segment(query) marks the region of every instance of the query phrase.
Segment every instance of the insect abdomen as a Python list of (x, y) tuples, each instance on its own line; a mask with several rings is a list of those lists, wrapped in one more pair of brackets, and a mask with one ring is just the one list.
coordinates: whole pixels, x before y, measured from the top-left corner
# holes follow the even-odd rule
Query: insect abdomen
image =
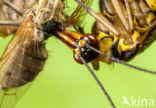
[[(2, 75), (2, 80), (0, 82), (1, 88), (4, 89), (8, 89), (18, 87), (27, 83), (33, 80), (38, 73), (44, 68), (45, 61), (47, 58), (47, 52), (45, 48), (44, 43), (37, 48), (37, 50), (36, 52), (34, 47), (33, 49), (32, 46), (25, 47), (25, 49), (23, 48), (19, 48), (19, 47), (13, 51), (9, 58), (6, 62), (1, 69)], [(17, 55), (18, 52), (18, 57)]]

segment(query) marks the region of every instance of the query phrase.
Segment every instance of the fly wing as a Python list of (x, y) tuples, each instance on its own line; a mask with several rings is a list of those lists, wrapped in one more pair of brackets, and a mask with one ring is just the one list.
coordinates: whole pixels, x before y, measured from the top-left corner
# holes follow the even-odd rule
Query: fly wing
[(145, 48), (144, 49), (150, 46), (156, 39), (156, 29), (154, 30), (150, 33), (150, 34), (149, 38), (145, 40), (143, 44), (144, 44)]
[[(24, 64), (29, 64), (32, 66), (36, 66), (32, 61), (32, 64), (28, 63), (29, 60), (33, 61), (33, 56), (36, 57), (36, 55), (28, 55), (30, 54), (25, 51), (32, 51), (40, 53), (37, 47), (37, 39), (34, 34), (34, 26), (35, 28), (33, 21), (33, 15), (28, 15), (19, 28), (17, 32), (12, 39), (8, 45), (6, 49), (1, 58), (0, 64), (1, 64), (0, 70), (1, 74), (0, 85), (1, 85), (0, 96), (0, 108), (12, 108), (27, 89), (28, 87), (31, 83), (28, 83), (28, 79), (33, 81), (33, 77), (31, 80), (27, 74), (30, 70), (25, 67), (28, 66)], [(31, 74), (32, 76), (37, 74), (32, 72), (34, 74)], [(30, 56), (31, 57), (26, 57), (26, 55)]]
[(30, 83), (37, 75), (43, 68), (48, 55), (46, 50), (45, 47), (44, 37), (43, 37), (42, 33), (39, 28), (41, 27), (43, 23), (52, 19), (53, 18), (57, 20), (55, 21), (61, 21), (62, 15), (61, 13), (63, 8), (63, 5), (61, 0), (36, 0), (34, 1), (39, 1), (30, 7), (32, 10), (29, 11), (25, 19), (8, 45), (0, 60), (1, 67), (0, 68), (1, 75), (0, 80), (0, 85), (1, 89), (0, 94), (1, 95), (0, 100), (0, 108), (12, 108), (18, 100), (24, 93), (28, 87), (31, 83)]
[(4, 90), (0, 90), (0, 108), (13, 108), (17, 102), (24, 94), (32, 83), (30, 83), (28, 84), (18, 88), (13, 88), (6, 91)]
[[(31, 22), (32, 18), (32, 16), (29, 16), (29, 17), (24, 20), (26, 21), (23, 21), (23, 22), (16, 33), (12, 39), (9, 43), (7, 47), (6, 48), (6, 49), (1, 58), (1, 63), (4, 62), (8, 61), (10, 57), (16, 48), (17, 49), (18, 47), (22, 47), (24, 44), (28, 44), (26, 42), (31, 39), (31, 35), (30, 35), (32, 31), (33, 27), (33, 23)], [(1, 65), (0, 69), (4, 66), (2, 65)]]

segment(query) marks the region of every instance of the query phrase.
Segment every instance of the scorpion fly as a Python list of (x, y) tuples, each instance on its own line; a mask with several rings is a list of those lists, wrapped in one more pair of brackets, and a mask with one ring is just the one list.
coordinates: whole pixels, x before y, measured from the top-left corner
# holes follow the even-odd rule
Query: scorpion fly
[[(100, 13), (98, 14), (97, 14), (89, 8), (87, 7), (78, 0), (75, 1), (79, 2), (83, 7), (85, 7), (88, 12), (93, 16), (95, 17), (97, 21), (96, 22), (93, 27), (92, 32), (95, 36), (96, 35), (100, 43), (100, 51), (112, 56), (121, 60), (127, 61), (134, 57), (137, 53), (143, 51), (143, 49), (155, 40), (156, 36), (155, 37), (156, 27), (156, 15), (155, 13), (156, 3), (154, 0), (150, 0), (152, 1), (150, 3), (149, 0), (145, 1), (141, 0), (138, 1), (134, 0), (123, 0), (125, 1), (119, 0), (99, 0), (100, 9)], [(111, 63), (113, 61), (112, 60), (108, 58), (103, 56), (99, 56), (99, 58), (97, 58), (97, 62), (96, 59), (93, 63), (94, 68), (98, 67), (96, 65), (98, 61), (102, 61), (107, 63)]]
[[(93, 24), (92, 34), (94, 34), (97, 38), (100, 44), (100, 51), (95, 50), (101, 54), (97, 58), (93, 60), (92, 64), (94, 68), (94, 69), (98, 70), (99, 68), (99, 61), (101, 61), (109, 64), (113, 62), (117, 62), (126, 65), (129, 67), (143, 71), (152, 74), (156, 74), (156, 73), (151, 71), (147, 71), (142, 68), (140, 68), (133, 66), (129, 66), (122, 61), (128, 61), (132, 59), (133, 57), (139, 53), (144, 51), (147, 47), (153, 43), (156, 37), (156, 13), (155, 15), (156, 4), (155, 0), (99, 0), (100, 13), (95, 13), (92, 9), (88, 7), (79, 0), (75, 0), (80, 5), (85, 8), (88, 13), (96, 19), (96, 21), (94, 25)], [(114, 104), (110, 102), (113, 108), (116, 106)], [(108, 100), (110, 101), (109, 97)]]

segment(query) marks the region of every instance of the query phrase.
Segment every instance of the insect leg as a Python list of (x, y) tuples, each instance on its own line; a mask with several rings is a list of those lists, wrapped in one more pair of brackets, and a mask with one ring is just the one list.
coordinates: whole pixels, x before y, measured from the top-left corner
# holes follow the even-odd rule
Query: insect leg
[(84, 3), (79, 0), (74, 0), (81, 5), (81, 6), (85, 8), (87, 12), (97, 20), (106, 26), (110, 31), (116, 35), (119, 35), (119, 31), (115, 29), (111, 23), (104, 17), (97, 14), (90, 8), (85, 5)]
[(139, 0), (138, 2), (141, 9), (146, 19), (147, 24), (150, 25), (155, 19), (156, 21), (156, 18), (154, 14), (154, 12), (152, 12), (152, 11), (143, 0)]
[(0, 3), (0, 12), (1, 16), (0, 21), (0, 36), (5, 37), (6, 37), (10, 34), (15, 33), (18, 27), (23, 19), (23, 17), (20, 17), (24, 14), (23, 13), (21, 10), (25, 7), (23, 7), (24, 5), (19, 3), (19, 5), (12, 1), (13, 2), (11, 2), (7, 0), (1, 0)]
[(4, 21), (6, 20), (2, 21), (4, 20), (0, 20), (0, 26), (19, 26), (21, 23), (10, 21)]
[[(144, 29), (145, 29), (144, 32), (144, 33), (141, 37), (139, 41), (139, 44), (142, 45), (141, 47), (145, 44), (153, 42), (153, 41), (156, 37), (155, 35), (152, 34), (154, 33), (150, 33), (150, 32), (155, 30), (156, 24), (156, 17), (154, 12), (152, 12), (151, 8), (147, 6), (148, 4), (148, 0), (146, 2), (147, 2), (147, 5), (145, 2), (145, 1), (142, 0), (139, 0), (138, 2), (139, 6), (145, 17), (147, 23)], [(152, 5), (154, 6), (156, 3), (156, 2)]]
[(126, 16), (125, 16), (123, 11), (121, 7), (121, 3), (117, 0), (111, 0), (114, 7), (118, 15), (125, 27), (128, 32), (129, 30), (129, 25), (126, 19)]
[[(147, 23), (146, 24), (146, 19), (142, 10), (141, 9), (141, 8), (136, 0), (133, 0), (129, 1), (131, 12), (134, 20), (136, 20), (136, 22), (138, 25), (139, 26), (144, 27)], [(135, 22), (134, 23), (135, 25)], [(136, 28), (136, 25), (135, 26)]]
[(130, 31), (133, 31), (134, 30), (133, 19), (132, 21), (132, 16), (130, 8), (130, 4), (129, 4), (128, 0), (124, 0), (125, 2), (126, 7), (127, 11), (127, 15), (129, 23)]
[(2, 0), (2, 4), (3, 2), (4, 4), (12, 9), (21, 16), (23, 15), (23, 12), (17, 7), (13, 4), (11, 3), (7, 0)]
[[(139, 41), (139, 45), (140, 43), (141, 45), (145, 42), (143, 41), (148, 41), (145, 39), (147, 39), (152, 29), (154, 29), (156, 26), (156, 19), (148, 28), (146, 32), (144, 34)], [(151, 41), (150, 39), (149, 41)], [(154, 36), (155, 38), (155, 35)]]

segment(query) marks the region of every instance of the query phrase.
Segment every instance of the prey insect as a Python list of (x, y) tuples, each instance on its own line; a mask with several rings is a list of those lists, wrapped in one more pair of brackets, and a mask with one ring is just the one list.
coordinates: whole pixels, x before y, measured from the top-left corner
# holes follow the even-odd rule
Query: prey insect
[[(30, 2), (33, 4), (31, 9), (27, 10), (27, 14), (25, 15), (23, 20), (14, 36), (7, 46), (7, 47), (0, 60), (1, 66), (0, 65), (1, 77), (0, 85), (1, 87), (1, 93), (0, 108), (9, 108), (13, 107), (16, 102), (21, 95), (23, 95), (20, 93), (23, 92), (27, 89), (20, 88), (21, 86), (26, 84), (34, 79), (36, 76), (43, 68), (48, 55), (47, 56), (47, 52), (45, 48), (45, 40), (39, 28), (43, 25), (42, 24), (51, 19), (54, 19), (59, 22), (63, 19), (60, 17), (62, 17), (64, 5), (62, 1), (60, 0), (41, 0), (37, 2)], [(9, 103), (6, 102), (10, 100), (11, 102)], [(7, 26), (11, 24), (6, 24)], [(20, 89), (24, 90), (20, 91)]]
[[(42, 70), (44, 65), (44, 63), (47, 57), (47, 53), (44, 46), (45, 46), (45, 40), (49, 38), (51, 34), (54, 35), (65, 42), (73, 51), (74, 53), (74, 59), (78, 62), (84, 64), (91, 73), (109, 100), (111, 101), (110, 97), (109, 96), (101, 83), (87, 64), (87, 62), (89, 62), (96, 58), (98, 56), (97, 52), (100, 53), (99, 50), (99, 44), (95, 37), (89, 34), (87, 35), (83, 35), (75, 33), (72, 32), (65, 29), (64, 24), (61, 24), (62, 16), (60, 16), (62, 8), (61, 8), (54, 12), (56, 14), (55, 18), (53, 14), (47, 14), (45, 9), (50, 8), (51, 10), (50, 6), (54, 8), (55, 9), (51, 11), (54, 11), (58, 5), (62, 5), (62, 2), (58, 0), (55, 1), (55, 6), (51, 5), (51, 1), (46, 2), (46, 0), (42, 0), (35, 4), (34, 5), (34, 6), (26, 16), (12, 40), (9, 44), (5, 52), (2, 57), (2, 65), (1, 69), (3, 73), (6, 69), (3, 65), (7, 65), (5, 61), (13, 63), (9, 65), (15, 65), (13, 69), (18, 69), (21, 71), (15, 71), (19, 72), (19, 76), (14, 76), (16, 75), (12, 72), (14, 71), (10, 72), (6, 71), (4, 76), (1, 81), (2, 83), (1, 82), (2, 89), (8, 89), (21, 86), (22, 85), (34, 79), (34, 78), (38, 72)], [(5, 105), (3, 104), (5, 100), (6, 95), (11, 95), (15, 97), (17, 96), (16, 92), (11, 94), (6, 91), (5, 91), (3, 95), (1, 106)], [(120, 62), (129, 66), (133, 66), (127, 64), (119, 60), (107, 55), (107, 57), (115, 61), (120, 61)], [(33, 62), (28, 65), (24, 64), (24, 59), (33, 61)], [(33, 75), (30, 76), (24, 75), (27, 72), (32, 72)], [(27, 70), (25, 70), (24, 66), (30, 66), (30, 64), (31, 64), (31, 67)], [(11, 61), (11, 57), (16, 58), (16, 61)], [(19, 55), (23, 56), (23, 58), (18, 59)], [(152, 71), (144, 70), (141, 71), (145, 71), (153, 73)], [(20, 82), (18, 83), (14, 83), (10, 80), (14, 80), (14, 82)], [(40, 61), (40, 63), (37, 61), (36, 63), (36, 59)], [(135, 67), (139, 70), (141, 68)], [(39, 63), (37, 68), (36, 64)], [(9, 80), (9, 81), (5, 81), (5, 80)]]

